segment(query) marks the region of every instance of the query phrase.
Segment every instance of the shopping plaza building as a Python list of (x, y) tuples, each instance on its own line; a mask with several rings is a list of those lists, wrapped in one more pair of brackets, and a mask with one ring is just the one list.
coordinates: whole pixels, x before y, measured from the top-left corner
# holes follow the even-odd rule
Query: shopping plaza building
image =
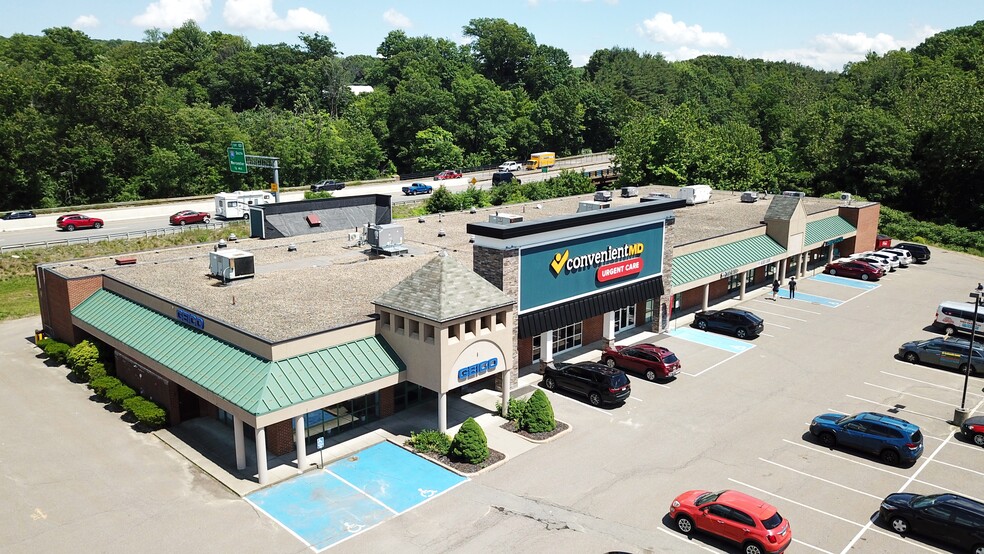
[[(671, 329), (678, 317), (795, 275), (803, 276), (835, 257), (874, 247), (880, 210), (879, 204), (776, 195), (745, 204), (736, 193), (715, 191), (708, 203), (687, 206), (683, 200), (646, 196), (652, 192), (675, 192), (672, 188), (644, 187), (640, 196), (597, 203), (590, 195), (393, 221), (390, 196), (370, 195), (251, 206), (250, 238), (37, 266), (37, 280), (44, 333), (72, 344), (88, 338), (112, 355), (116, 376), (167, 410), (170, 426), (198, 417), (226, 422), (234, 439), (237, 469), (253, 471), (261, 485), (268, 481), (268, 457), (294, 452), (303, 468), (317, 436), (346, 441), (346, 432), (423, 402), (436, 403), (434, 428), (447, 429), (447, 396), (478, 388), (496, 389), (504, 406), (521, 373), (533, 372), (567, 350), (613, 343), (620, 333), (641, 327), (659, 334)], [(256, 468), (246, 468), (246, 448), (256, 449)]]

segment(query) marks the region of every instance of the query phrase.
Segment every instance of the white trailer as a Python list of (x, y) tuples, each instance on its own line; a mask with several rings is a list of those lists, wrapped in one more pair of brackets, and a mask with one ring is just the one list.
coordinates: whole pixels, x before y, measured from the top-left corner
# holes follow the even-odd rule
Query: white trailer
[(273, 197), (271, 193), (263, 191), (238, 191), (230, 193), (219, 193), (215, 195), (215, 216), (224, 219), (249, 219), (249, 210), (250, 206), (262, 204), (267, 204), (273, 202)]
[(686, 186), (679, 189), (679, 199), (684, 199), (687, 205), (694, 205), (700, 203), (705, 203), (709, 201), (712, 190), (709, 185), (694, 185), (690, 186)]

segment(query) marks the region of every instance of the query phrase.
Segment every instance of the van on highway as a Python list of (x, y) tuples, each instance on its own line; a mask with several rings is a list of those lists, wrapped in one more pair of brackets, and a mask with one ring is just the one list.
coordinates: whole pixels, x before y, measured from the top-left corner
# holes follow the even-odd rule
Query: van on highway
[(525, 169), (530, 170), (543, 169), (553, 167), (556, 163), (556, 156), (554, 152), (538, 152), (530, 155), (530, 159), (525, 163)]

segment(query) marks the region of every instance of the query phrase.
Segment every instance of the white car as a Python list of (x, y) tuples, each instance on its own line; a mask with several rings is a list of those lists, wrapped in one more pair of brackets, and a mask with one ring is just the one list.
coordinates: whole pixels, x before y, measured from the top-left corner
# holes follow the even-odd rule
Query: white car
[(868, 256), (872, 256), (884, 259), (890, 263), (893, 271), (897, 268), (901, 267), (900, 257), (896, 255), (882, 251), (868, 253)]
[(914, 262), (912, 254), (906, 250), (902, 249), (886, 248), (879, 251), (888, 253), (893, 254), (899, 257), (900, 264), (902, 267), (906, 267), (910, 264)]
[(884, 259), (880, 257), (870, 256), (863, 256), (852, 256), (851, 260), (857, 260), (864, 261), (878, 268), (883, 269), (885, 273), (892, 271), (894, 271), (890, 263)]
[(502, 164), (498, 167), (498, 171), (519, 171), (523, 169), (523, 165), (521, 163), (514, 161), (507, 161)]

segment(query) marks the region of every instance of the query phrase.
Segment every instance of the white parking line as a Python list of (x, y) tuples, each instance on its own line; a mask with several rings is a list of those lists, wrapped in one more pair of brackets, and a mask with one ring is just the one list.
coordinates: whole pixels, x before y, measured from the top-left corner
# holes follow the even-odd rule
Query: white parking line
[(702, 549), (709, 552), (719, 552), (717, 551), (693, 541), (689, 538), (678, 533), (669, 530), (662, 527), (657, 527), (657, 531), (658, 530), (676, 539)]
[(632, 396), (630, 396), (629, 399), (641, 402), (643, 402), (643, 400), (639, 398)]
[(731, 360), (739, 355), (744, 352), (739, 352), (705, 369), (695, 374), (687, 374), (696, 377), (697, 377), (718, 366)]
[(791, 542), (793, 542), (815, 550), (827, 554), (835, 554), (831, 552), (805, 542), (795, 538), (793, 538)]
[(791, 327), (784, 326), (776, 323), (774, 322), (770, 322), (769, 325), (771, 327), (777, 327), (785, 329), (791, 329)]
[(772, 304), (777, 306), (781, 306), (786, 309), (798, 311), (808, 313), (815, 315), (822, 315), (822, 313), (804, 309), (800, 308), (796, 308), (787, 304), (776, 304), (771, 301), (761, 300), (763, 299), (759, 299), (755, 301), (765, 304), (765, 303)]
[(756, 313), (764, 313), (777, 316), (786, 318), (791, 319), (802, 322), (808, 322), (809, 320), (797, 318), (795, 317), (783, 314), (772, 312), (761, 310), (756, 310)]
[(536, 385), (534, 386), (540, 389), (549, 395), (556, 397), (560, 397), (565, 398), (570, 401), (579, 406), (593, 410), (604, 414), (614, 418), (614, 414), (609, 411), (603, 410), (603, 409), (588, 405), (565, 396)]
[(983, 476), (984, 476), (984, 472), (974, 470), (964, 467), (952, 464), (938, 460), (935, 460), (935, 463), (943, 464), (944, 465), (955, 468), (960, 469)]
[(945, 422), (949, 422), (946, 419), (910, 410), (906, 408), (899, 408), (894, 405), (887, 405), (882, 403), (848, 394), (847, 397), (871, 403), (880, 406), (900, 411), (909, 414), (919, 415), (925, 417)]
[(909, 396), (941, 404), (948, 405), (952, 406), (953, 402), (946, 402), (902, 391), (878, 385), (868, 382), (864, 382), (864, 384), (873, 387), (893, 392), (895, 392), (904, 396)]
[[(965, 444), (958, 441), (954, 441), (952, 446), (958, 446), (984, 453), (984, 449), (980, 447), (975, 445)], [(931, 438), (935, 440), (942, 441), (946, 440), (945, 438), (941, 438), (930, 436), (926, 436), (926, 438)]]
[[(909, 377), (888, 372), (882, 370), (881, 373), (891, 376), (918, 382), (922, 384), (953, 391), (962, 392), (962, 388), (956, 388), (938, 384)], [(921, 367), (925, 366), (915, 366), (904, 361), (894, 360), (898, 363), (902, 363), (908, 366)], [(971, 395), (979, 397), (984, 396), (978, 393), (968, 391), (968, 395)], [(930, 370), (935, 368), (926, 368)]]
[(776, 466), (798, 474), (818, 480), (828, 484), (848, 490), (880, 501), (884, 497), (872, 494), (837, 483), (790, 467), (760, 457), (759, 460)]

